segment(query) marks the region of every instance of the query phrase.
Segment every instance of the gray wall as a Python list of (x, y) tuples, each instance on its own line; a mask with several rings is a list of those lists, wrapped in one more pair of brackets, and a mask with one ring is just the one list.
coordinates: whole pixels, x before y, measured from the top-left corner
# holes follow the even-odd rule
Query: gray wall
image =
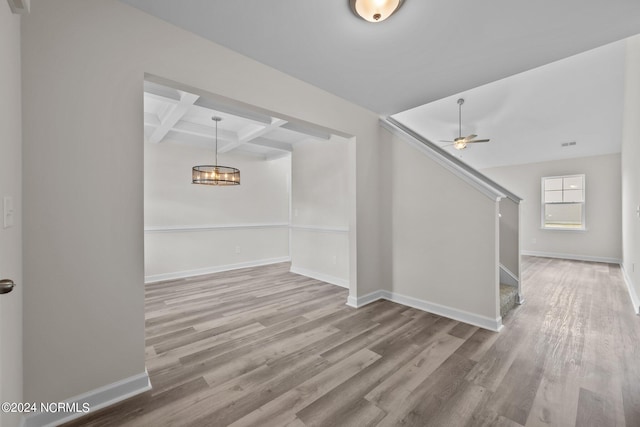
[(625, 108), (623, 130), (622, 153), (622, 223), (624, 271), (630, 284), (636, 312), (640, 305), (640, 256), (640, 213), (636, 210), (640, 209), (640, 53), (640, 35), (627, 40), (627, 53), (625, 87)]
[(389, 282), (385, 290), (417, 300), (421, 303), (443, 308), (458, 316), (472, 315), (467, 321), (477, 320), (492, 324), (499, 316), (498, 293), (498, 203), (460, 179), (399, 137), (387, 134), (388, 142), (385, 151), (389, 155), (385, 170), (388, 178), (386, 214), (390, 220), (390, 229), (384, 233), (390, 240), (386, 246), (390, 249), (381, 261), (387, 263), (385, 272)]
[(288, 157), (266, 161), (257, 157), (234, 153), (220, 154), (220, 163), (237, 167), (241, 170), (241, 186), (217, 187), (191, 184), (191, 168), (212, 158), (212, 150), (165, 141), (161, 143), (145, 142), (145, 183), (144, 187), (145, 233), (145, 281), (153, 281), (190, 276), (245, 266), (286, 260), (289, 256), (289, 184), (292, 158)]
[(332, 141), (301, 144), (295, 146), (292, 156), (292, 190), (291, 243), (292, 271), (345, 287), (349, 287), (349, 206), (350, 192), (348, 176), (349, 167), (348, 160), (349, 147), (353, 142), (334, 136)]
[(506, 198), (500, 201), (500, 263), (518, 278), (520, 277), (520, 233), (519, 229), (520, 215), (520, 205), (510, 199)]
[[(6, 2), (0, 2), (0, 212), (3, 208), (3, 197), (12, 196), (14, 206), (14, 227), (6, 228), (0, 219), (0, 279), (12, 279), (18, 284), (13, 291), (0, 297), (0, 402), (23, 402), (22, 383), (22, 327), (24, 283), (22, 279), (21, 217), (22, 213), (21, 182), (21, 90), (20, 17), (11, 13), (9, 6)], [(3, 411), (0, 415), (0, 425), (8, 427), (17, 426), (20, 419), (20, 414)]]
[(371, 112), (114, 0), (88, 1), (77, 0), (35, 1), (23, 22), (24, 135), (25, 257), (25, 400), (56, 402), (144, 372), (143, 219), (143, 126), (142, 88), (145, 72), (279, 113), (280, 117), (302, 120), (355, 136), (356, 141), (349, 153), (350, 184), (353, 189), (349, 215), (350, 296), (382, 288), (379, 262), (370, 262), (380, 258), (378, 118)]
[[(621, 204), (620, 165), (620, 154), (605, 155), (493, 168), (482, 170), (486, 175), (524, 199), (521, 205), (521, 248), (524, 253), (534, 253), (539, 255), (560, 256), (611, 262), (619, 262), (622, 257)], [(541, 230), (541, 178), (547, 176), (586, 174), (586, 231)]]

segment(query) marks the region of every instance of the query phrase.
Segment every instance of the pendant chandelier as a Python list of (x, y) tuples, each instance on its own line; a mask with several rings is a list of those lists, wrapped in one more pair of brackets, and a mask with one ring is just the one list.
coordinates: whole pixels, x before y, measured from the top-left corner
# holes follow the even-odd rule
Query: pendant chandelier
[(215, 165), (199, 165), (192, 168), (192, 184), (215, 185), (221, 186), (232, 185), (240, 185), (240, 171), (236, 168), (225, 166), (220, 166), (218, 163), (218, 123), (223, 119), (219, 117), (215, 116), (211, 119), (216, 122), (215, 145)]

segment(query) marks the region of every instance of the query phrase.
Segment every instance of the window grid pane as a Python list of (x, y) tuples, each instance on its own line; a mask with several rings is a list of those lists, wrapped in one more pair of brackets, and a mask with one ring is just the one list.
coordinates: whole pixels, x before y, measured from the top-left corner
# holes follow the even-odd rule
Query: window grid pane
[(575, 175), (571, 176), (563, 176), (542, 178), (543, 197), (542, 222), (543, 228), (558, 229), (584, 229), (584, 190), (585, 186), (584, 181), (584, 175)]
[(558, 190), (553, 190), (551, 191), (545, 191), (545, 203), (558, 203), (563, 201), (563, 192), (562, 190), (556, 191)]
[(581, 190), (565, 190), (563, 193), (563, 202), (583, 202), (583, 191)]
[(563, 179), (563, 189), (567, 190), (578, 189), (583, 189), (583, 177), (566, 177), (564, 178)]
[(561, 178), (545, 178), (544, 183), (544, 185), (545, 191), (562, 190), (563, 188), (563, 179)]

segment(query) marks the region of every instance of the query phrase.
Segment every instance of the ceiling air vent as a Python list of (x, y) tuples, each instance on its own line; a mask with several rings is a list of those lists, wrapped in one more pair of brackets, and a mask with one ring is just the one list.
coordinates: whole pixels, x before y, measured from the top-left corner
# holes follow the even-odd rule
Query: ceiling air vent
[(571, 141), (573, 142), (569, 142), (561, 143), (561, 147), (565, 147), (574, 146), (577, 144), (576, 141)]
[(12, 12), (15, 14), (24, 14), (29, 13), (30, 7), (30, 0), (8, 0), (8, 2)]

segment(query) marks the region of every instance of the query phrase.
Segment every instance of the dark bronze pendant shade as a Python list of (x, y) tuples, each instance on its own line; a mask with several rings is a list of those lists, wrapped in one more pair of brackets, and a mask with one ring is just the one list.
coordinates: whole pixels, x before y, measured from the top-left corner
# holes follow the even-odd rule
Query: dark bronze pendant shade
[(211, 118), (216, 122), (215, 151), (215, 165), (200, 165), (192, 167), (192, 183), (196, 184), (222, 186), (231, 185), (240, 185), (240, 173), (239, 169), (227, 166), (218, 165), (218, 122), (222, 120), (220, 117), (215, 116)]

